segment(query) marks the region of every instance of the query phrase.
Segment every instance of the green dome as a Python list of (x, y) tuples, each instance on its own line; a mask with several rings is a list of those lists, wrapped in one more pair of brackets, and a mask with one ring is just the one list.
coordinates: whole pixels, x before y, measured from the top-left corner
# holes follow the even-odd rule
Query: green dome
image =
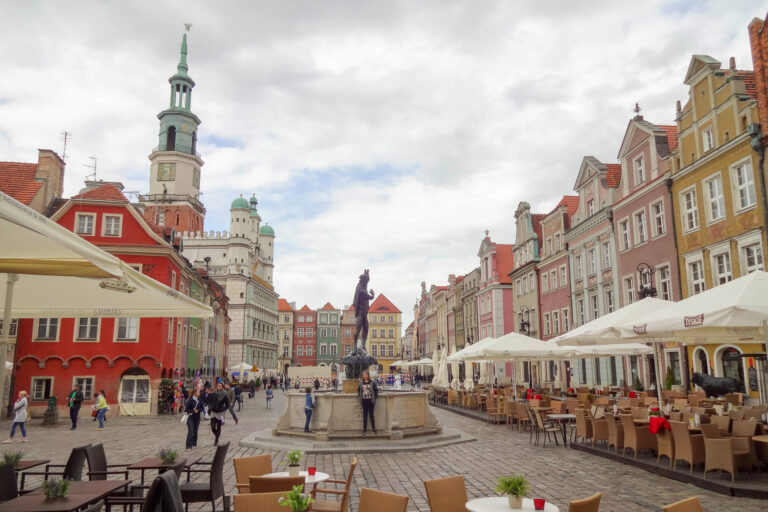
[(260, 235), (273, 236), (275, 235), (274, 229), (266, 223), (265, 225), (261, 227), (259, 231)]
[(233, 201), (231, 205), (231, 209), (250, 209), (250, 205), (248, 201), (241, 196), (241, 197), (237, 198)]

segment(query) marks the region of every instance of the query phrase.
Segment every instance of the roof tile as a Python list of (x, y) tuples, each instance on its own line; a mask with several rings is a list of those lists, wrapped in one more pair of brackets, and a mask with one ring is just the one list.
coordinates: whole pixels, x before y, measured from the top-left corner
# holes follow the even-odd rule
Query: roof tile
[(374, 313), (378, 312), (382, 312), (401, 313), (401, 311), (385, 296), (383, 294), (379, 294), (370, 306), (369, 311)]
[(513, 282), (511, 277), (508, 276), (514, 269), (514, 244), (496, 244), (496, 255), (497, 269), (499, 276), (499, 283), (510, 284)]
[(72, 196), (73, 199), (111, 200), (110, 201), (130, 202), (128, 200), (117, 187), (111, 184), (105, 184), (98, 187), (85, 191), (84, 193)]
[(663, 129), (666, 133), (669, 149), (670, 152), (676, 148), (677, 144), (677, 132), (678, 134), (677, 126), (671, 125), (658, 125), (659, 128)]
[(13, 162), (0, 162), (0, 190), (20, 202), (26, 205), (30, 204), (42, 186), (42, 182), (35, 179), (37, 171), (37, 164)]
[(293, 310), (287, 300), (282, 298), (279, 298), (278, 303), (278, 311), (285, 312), (292, 312)]
[(621, 181), (621, 164), (606, 164), (607, 169), (606, 178), (606, 183), (608, 187), (613, 188), (617, 188)]

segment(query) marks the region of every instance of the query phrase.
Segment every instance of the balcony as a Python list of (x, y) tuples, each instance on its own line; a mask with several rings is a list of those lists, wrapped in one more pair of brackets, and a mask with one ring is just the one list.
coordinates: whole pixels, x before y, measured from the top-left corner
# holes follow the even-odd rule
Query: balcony
[(173, 149), (167, 149), (166, 144), (161, 144), (153, 148), (152, 152), (165, 151), (174, 151), (196, 156), (196, 157), (201, 158), (201, 154), (197, 152), (192, 152), (192, 144), (185, 144), (180, 142), (176, 142)]

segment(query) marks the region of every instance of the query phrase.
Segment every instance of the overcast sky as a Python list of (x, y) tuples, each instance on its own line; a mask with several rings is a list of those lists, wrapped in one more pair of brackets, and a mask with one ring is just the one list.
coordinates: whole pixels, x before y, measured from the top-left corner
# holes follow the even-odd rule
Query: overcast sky
[(199, 150), (203, 156), (202, 187), (207, 229), (228, 230), (228, 208), (234, 197), (257, 194), (261, 216), (276, 230), (275, 285), (281, 297), (317, 308), (329, 300), (338, 308), (350, 303), (359, 272), (370, 267), (372, 288), (387, 295), (404, 313), (404, 327), (410, 322), (421, 282), (446, 284), (448, 274), (465, 274), (478, 265), (477, 251), (486, 228), (495, 242), (514, 243), (514, 212), (520, 200), (530, 202), (534, 212), (546, 213), (572, 188), (583, 155), (613, 163), (635, 102), (650, 123), (673, 124), (676, 100), (686, 101), (687, 91), (682, 82), (692, 54), (708, 54), (725, 64), (734, 55), (739, 69), (752, 69), (747, 28), (752, 17), (764, 17), (765, 2), (483, 1), (311, 1), (45, 2), (0, 0), (0, 160), (35, 162), (38, 148), (63, 149), (62, 131), (70, 131), (65, 190), (67, 197), (81, 189), (91, 154), (98, 159), (98, 179), (123, 181), (127, 190), (148, 192), (149, 154), (157, 144), (158, 113), (168, 105), (168, 78), (175, 72), (184, 22), (194, 24), (188, 37), (190, 75), (196, 82), (191, 108), (201, 119)]

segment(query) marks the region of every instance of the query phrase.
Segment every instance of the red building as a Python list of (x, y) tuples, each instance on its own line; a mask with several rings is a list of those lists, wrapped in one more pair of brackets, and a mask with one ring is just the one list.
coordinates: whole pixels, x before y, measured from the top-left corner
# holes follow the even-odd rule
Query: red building
[(316, 311), (311, 309), (306, 304), (302, 308), (295, 312), (294, 317), (294, 334), (293, 338), (296, 366), (316, 366)]
[[(179, 254), (173, 231), (148, 224), (144, 217), (130, 204), (121, 191), (123, 185), (111, 183), (90, 183), (91, 187), (70, 199), (54, 202), (51, 219), (121, 259), (146, 275), (202, 302), (213, 305), (217, 316), (211, 320), (172, 318), (49, 318), (19, 319), (14, 380), (14, 390), (29, 390), (32, 405), (43, 409), (49, 396), (64, 397), (77, 384), (81, 384), (87, 401), (103, 388), (114, 414), (137, 415), (156, 413), (158, 409), (158, 393), (163, 377), (189, 376), (193, 371), (218, 372), (224, 365), (223, 357), (227, 333), (226, 298), (220, 289), (194, 271)], [(66, 408), (66, 404), (59, 400), (60, 407)]]

